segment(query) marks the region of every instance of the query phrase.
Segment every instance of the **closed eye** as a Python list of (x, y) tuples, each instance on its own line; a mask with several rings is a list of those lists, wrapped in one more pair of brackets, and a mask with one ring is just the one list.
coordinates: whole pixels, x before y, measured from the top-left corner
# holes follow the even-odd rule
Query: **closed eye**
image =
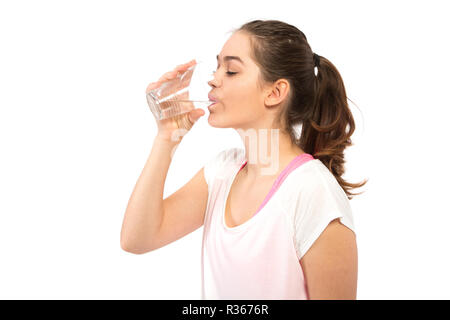
[[(236, 74), (237, 74), (237, 72), (233, 72), (227, 71), (226, 74), (230, 76), (232, 76)], [(214, 74), (217, 70), (214, 70), (212, 73)]]

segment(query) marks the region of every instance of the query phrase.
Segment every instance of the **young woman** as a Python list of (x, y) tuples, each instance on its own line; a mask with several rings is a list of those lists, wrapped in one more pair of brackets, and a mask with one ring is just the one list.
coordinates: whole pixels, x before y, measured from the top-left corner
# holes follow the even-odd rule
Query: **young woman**
[[(184, 186), (163, 200), (164, 183), (171, 160), (171, 152), (181, 140), (171, 138), (178, 129), (190, 130), (194, 124), (205, 112), (199, 108), (182, 115), (157, 122), (158, 132), (148, 159), (130, 198), (122, 226), (121, 245), (125, 251), (140, 254), (162, 247), (204, 226), (202, 250), (202, 299), (355, 299), (357, 288), (357, 246), (352, 214), (349, 202), (353, 194), (351, 190), (366, 183), (353, 184), (344, 180), (344, 149), (350, 145), (355, 126), (348, 104), (343, 82), (337, 70), (330, 61), (313, 53), (304, 34), (294, 26), (275, 20), (257, 20), (245, 24), (233, 32), (217, 57), (217, 70), (209, 83), (211, 87), (210, 98), (217, 102), (209, 108), (208, 122), (212, 127), (237, 129), (246, 149), (233, 148), (224, 150), (214, 157)], [(192, 61), (162, 76), (158, 82), (149, 84), (147, 90), (158, 87), (162, 82), (172, 79), (196, 62)], [(301, 133), (297, 134), (295, 125), (301, 125)]]

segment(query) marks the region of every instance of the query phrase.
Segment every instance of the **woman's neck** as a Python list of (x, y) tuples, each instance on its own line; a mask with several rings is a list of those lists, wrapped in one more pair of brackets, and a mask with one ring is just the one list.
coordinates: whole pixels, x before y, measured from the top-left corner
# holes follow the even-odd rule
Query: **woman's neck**
[(257, 181), (258, 179), (271, 178), (278, 176), (285, 167), (297, 156), (305, 152), (300, 147), (292, 143), (290, 136), (279, 129), (250, 129), (252, 130), (240, 131), (239, 133), (243, 141), (245, 148), (245, 155), (247, 162), (239, 174), (248, 181)]

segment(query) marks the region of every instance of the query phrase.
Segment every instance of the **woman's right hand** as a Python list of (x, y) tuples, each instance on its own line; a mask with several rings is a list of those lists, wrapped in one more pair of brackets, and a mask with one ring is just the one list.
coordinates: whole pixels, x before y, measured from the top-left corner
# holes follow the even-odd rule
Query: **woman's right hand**
[[(186, 132), (190, 130), (198, 119), (205, 114), (205, 111), (199, 108), (197, 108), (186, 113), (169, 118), (157, 120), (158, 132), (158, 137), (169, 140), (178, 141)], [(149, 84), (146, 90), (146, 95), (151, 90), (158, 88), (163, 83), (176, 78), (177, 74), (185, 72), (187, 69), (196, 64), (196, 60), (192, 60), (185, 64), (179, 65), (173, 70), (162, 75), (158, 81)]]

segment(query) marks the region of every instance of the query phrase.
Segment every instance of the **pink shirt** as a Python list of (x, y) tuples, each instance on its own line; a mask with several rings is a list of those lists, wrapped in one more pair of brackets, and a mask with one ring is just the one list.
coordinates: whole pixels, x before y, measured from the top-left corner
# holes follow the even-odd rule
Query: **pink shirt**
[(317, 159), (308, 154), (299, 155), (281, 172), (264, 200), (251, 219), (235, 227), (228, 227), (224, 221), (225, 203), (232, 183), (238, 172), (246, 162), (244, 149), (232, 148), (222, 151), (205, 165), (204, 171), (209, 190), (208, 203), (205, 215), (202, 245), (202, 299), (308, 299), (307, 289), (300, 260), (327, 225), (336, 218), (340, 218), (341, 223), (354, 230), (351, 210), (346, 195), (328, 169)]

